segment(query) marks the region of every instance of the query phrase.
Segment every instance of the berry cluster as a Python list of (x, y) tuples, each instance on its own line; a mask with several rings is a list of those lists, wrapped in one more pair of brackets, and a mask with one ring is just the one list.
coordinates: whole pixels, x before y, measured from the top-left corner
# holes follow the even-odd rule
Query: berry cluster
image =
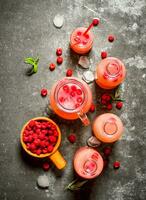
[(53, 123), (46, 121), (42, 121), (44, 120), (39, 121), (31, 120), (27, 126), (26, 127), (23, 133), (23, 142), (25, 143), (27, 150), (31, 151), (33, 153), (38, 155), (43, 154), (50, 153), (53, 151), (54, 147), (55, 146), (58, 139), (58, 135), (59, 135), (56, 127)]
[[(57, 48), (56, 51), (57, 58), (56, 61), (58, 65), (62, 64), (63, 60), (63, 57), (61, 56), (63, 51), (62, 52), (62, 48)], [(54, 63), (50, 63), (49, 67), (50, 71), (51, 71), (55, 70), (56, 66), (56, 64)]]

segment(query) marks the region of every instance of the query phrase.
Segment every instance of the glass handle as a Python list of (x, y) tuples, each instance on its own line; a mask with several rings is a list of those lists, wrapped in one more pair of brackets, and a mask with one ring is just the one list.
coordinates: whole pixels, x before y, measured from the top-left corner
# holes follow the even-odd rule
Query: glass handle
[(90, 120), (88, 118), (86, 114), (81, 111), (77, 113), (79, 117), (85, 126), (88, 126), (90, 124)]

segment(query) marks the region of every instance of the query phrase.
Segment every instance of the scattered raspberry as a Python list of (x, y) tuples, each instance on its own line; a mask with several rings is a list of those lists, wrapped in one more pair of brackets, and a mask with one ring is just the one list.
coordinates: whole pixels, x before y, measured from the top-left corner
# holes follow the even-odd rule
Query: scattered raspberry
[(115, 38), (113, 35), (109, 35), (108, 37), (108, 41), (111, 42), (112, 42), (116, 39)]
[(62, 48), (57, 48), (56, 53), (57, 56), (61, 56), (62, 54)]
[(41, 96), (43, 97), (47, 96), (47, 92), (48, 93), (47, 89), (43, 88), (41, 91)]
[(92, 104), (89, 111), (93, 113), (95, 110), (95, 106), (96, 105)]
[(97, 26), (99, 24), (100, 20), (98, 18), (94, 18), (92, 23), (93, 23), (94, 26)]
[(47, 171), (49, 170), (50, 166), (48, 162), (44, 162), (42, 167), (43, 167), (44, 170)]
[(101, 54), (101, 58), (103, 59), (107, 57), (107, 52), (106, 51), (102, 51)]
[(50, 63), (49, 69), (51, 70), (49, 71), (53, 71), (56, 67), (57, 66), (53, 63)]
[(101, 100), (101, 104), (104, 105), (108, 104), (107, 103), (106, 100)]
[(69, 77), (71, 77), (73, 73), (73, 70), (72, 69), (68, 69), (66, 72), (66, 76)]
[(62, 64), (63, 61), (63, 57), (59, 56), (57, 58), (57, 62), (58, 64)]
[(75, 143), (76, 139), (76, 135), (75, 134), (71, 134), (68, 136), (68, 140), (72, 143)]
[(108, 110), (112, 110), (112, 104), (108, 104), (107, 107)]
[(120, 162), (119, 161), (115, 161), (113, 164), (114, 169), (116, 169), (120, 168)]
[(105, 156), (107, 157), (111, 154), (112, 150), (112, 148), (110, 147), (105, 147), (103, 151)]
[(117, 102), (116, 104), (116, 108), (119, 109), (121, 109), (123, 106), (123, 102)]

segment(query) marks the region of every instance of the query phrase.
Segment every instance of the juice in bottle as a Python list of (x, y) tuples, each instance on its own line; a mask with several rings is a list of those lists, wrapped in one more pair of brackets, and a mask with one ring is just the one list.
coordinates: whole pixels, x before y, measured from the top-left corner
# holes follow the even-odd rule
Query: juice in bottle
[(52, 88), (50, 94), (50, 103), (52, 108), (56, 114), (65, 119), (71, 120), (75, 119), (80, 118), (84, 124), (84, 125), (88, 125), (89, 124), (89, 120), (86, 115), (86, 114), (90, 108), (92, 101), (92, 95), (91, 91), (89, 87), (85, 82), (74, 77), (66, 77), (56, 83)]
[(98, 85), (102, 88), (107, 89), (112, 89), (114, 88), (124, 81), (126, 74), (126, 70), (124, 65), (119, 59), (112, 57), (108, 57), (100, 61), (100, 62), (97, 66), (95, 74), (95, 80)]
[(90, 147), (84, 146), (86, 147), (80, 147), (82, 148), (78, 149), (74, 156), (74, 161), (73, 159), (74, 167), (74, 168), (77, 174), (81, 177), (87, 179), (91, 179), (96, 177), (102, 172), (103, 168), (103, 160), (100, 154), (94, 149)]
[(123, 124), (119, 117), (114, 114), (110, 113), (106, 113), (99, 116), (94, 120), (92, 128), (93, 130), (93, 132), (97, 139), (98, 139), (103, 142), (107, 143), (111, 143), (117, 141), (120, 137), (123, 132)]
[(93, 41), (94, 37), (92, 32), (90, 31), (87, 32), (89, 33), (84, 34), (87, 29), (88, 28), (82, 27), (78, 27), (80, 28), (75, 29), (72, 33), (70, 37), (70, 48), (75, 52), (79, 54), (83, 54), (87, 53), (91, 50), (93, 43)]

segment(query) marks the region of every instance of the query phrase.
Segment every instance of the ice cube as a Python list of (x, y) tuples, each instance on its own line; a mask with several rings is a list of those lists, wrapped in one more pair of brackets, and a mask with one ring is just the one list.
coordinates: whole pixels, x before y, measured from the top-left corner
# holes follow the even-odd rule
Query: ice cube
[(37, 180), (37, 183), (39, 187), (43, 188), (47, 188), (49, 185), (49, 181), (48, 177), (44, 174), (45, 175), (40, 175)]
[(64, 18), (63, 15), (58, 14), (54, 17), (53, 22), (55, 26), (55, 27), (60, 28), (62, 27), (64, 22)]
[(89, 59), (85, 56), (80, 56), (78, 63), (82, 68), (87, 69), (89, 68), (90, 64)]
[(92, 136), (88, 138), (87, 141), (87, 145), (90, 147), (95, 147), (93, 148), (100, 146), (101, 142), (94, 136)]
[(87, 71), (83, 73), (83, 77), (82, 78), (86, 83), (90, 83), (94, 81), (94, 75), (92, 71)]

